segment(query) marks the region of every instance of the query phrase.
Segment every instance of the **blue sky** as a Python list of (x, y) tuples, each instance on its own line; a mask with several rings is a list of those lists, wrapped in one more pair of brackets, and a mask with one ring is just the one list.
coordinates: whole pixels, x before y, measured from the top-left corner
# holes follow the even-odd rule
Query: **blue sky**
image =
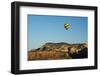
[[(28, 15), (28, 49), (35, 49), (40, 47), (46, 43), (49, 42), (57, 43), (60, 42), (75, 43), (82, 43), (87, 42), (88, 38), (87, 40), (88, 27), (87, 29), (88, 25), (88, 19), (87, 17), (83, 17), (67, 16), (53, 16), (37, 15)], [(64, 27), (64, 24), (66, 23), (70, 24), (70, 27), (67, 31)]]

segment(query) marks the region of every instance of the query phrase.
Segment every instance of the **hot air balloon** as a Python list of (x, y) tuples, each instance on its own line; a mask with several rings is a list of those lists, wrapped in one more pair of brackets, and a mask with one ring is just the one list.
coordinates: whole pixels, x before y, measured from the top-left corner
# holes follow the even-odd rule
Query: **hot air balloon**
[(70, 24), (66, 23), (65, 25), (64, 23), (64, 27), (67, 31), (70, 27)]

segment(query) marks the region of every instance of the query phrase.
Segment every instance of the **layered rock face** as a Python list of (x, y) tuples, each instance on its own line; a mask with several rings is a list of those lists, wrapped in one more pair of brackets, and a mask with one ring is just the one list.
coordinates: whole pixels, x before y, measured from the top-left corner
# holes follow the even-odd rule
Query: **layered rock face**
[(88, 56), (87, 57), (88, 53), (87, 55), (88, 52), (88, 47), (86, 43), (75, 44), (71, 44), (62, 42), (60, 43), (47, 43), (42, 46), (42, 47), (32, 50), (31, 49), (28, 53), (28, 60), (46, 60), (61, 59), (72, 59), (87, 58)]

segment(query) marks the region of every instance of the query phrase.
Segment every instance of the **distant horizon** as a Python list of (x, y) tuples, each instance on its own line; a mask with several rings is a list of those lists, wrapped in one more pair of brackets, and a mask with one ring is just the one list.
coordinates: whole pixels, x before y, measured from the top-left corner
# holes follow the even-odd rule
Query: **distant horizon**
[[(81, 43), (87, 43), (88, 45), (88, 40), (87, 42), (88, 38), (87, 33), (88, 29), (87, 31), (88, 25), (88, 19), (87, 17), (83, 17), (69, 16), (54, 16), (38, 15), (28, 15), (28, 50), (33, 49), (39, 48), (40, 47), (46, 43), (62, 43), (60, 42), (72, 44), (78, 43), (76, 44)], [(70, 27), (67, 31), (64, 27), (64, 24), (66, 23), (70, 24)]]
[(33, 49), (29, 49), (28, 51), (34, 50), (40, 48), (44, 45), (48, 43), (51, 43), (56, 44), (61, 43), (72, 44), (87, 44), (87, 45), (89, 44), (84, 42), (80, 43), (74, 43), (62, 42), (58, 42), (56, 43), (52, 42), (48, 42), (46, 43), (45, 43), (41, 46), (37, 48)]

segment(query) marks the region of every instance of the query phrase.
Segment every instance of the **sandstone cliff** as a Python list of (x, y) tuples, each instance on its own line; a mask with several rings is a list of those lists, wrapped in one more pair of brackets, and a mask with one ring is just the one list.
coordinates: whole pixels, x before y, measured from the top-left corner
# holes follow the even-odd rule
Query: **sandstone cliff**
[(62, 42), (60, 43), (47, 43), (42, 46), (39, 48), (32, 50), (31, 49), (28, 53), (28, 60), (42, 60), (57, 59), (73, 59), (78, 58), (76, 59), (83, 58), (87, 58), (88, 48), (87, 44), (85, 43), (75, 44), (71, 44)]

